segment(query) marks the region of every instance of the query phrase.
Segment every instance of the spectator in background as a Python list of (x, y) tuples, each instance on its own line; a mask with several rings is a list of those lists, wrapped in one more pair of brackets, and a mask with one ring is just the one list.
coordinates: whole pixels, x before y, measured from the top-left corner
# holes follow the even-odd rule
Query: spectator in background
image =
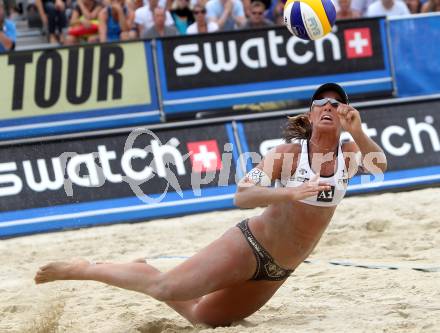
[(277, 25), (279, 26), (284, 25), (284, 15), (283, 17), (284, 10), (285, 0), (274, 0), (272, 3), (271, 7), (267, 10), (265, 17), (276, 24)]
[(9, 51), (14, 50), (15, 46), (16, 36), (16, 27), (14, 22), (6, 18), (6, 14), (3, 2), (0, 0), (0, 53), (8, 52)]
[[(265, 10), (269, 8), (271, 8), (272, 2), (272, 0), (242, 0), (246, 16), (246, 17), (250, 17), (251, 15), (251, 3), (254, 1), (259, 1), (263, 3), (265, 7)], [(275, 0), (274, 0), (275, 2), (277, 1)]]
[[(166, 8), (161, 4), (167, 2), (158, 3), (158, 0), (149, 0), (147, 4), (140, 8), (136, 10), (134, 22), (135, 22), (138, 31), (138, 35), (141, 37), (144, 36), (145, 32), (149, 29), (154, 25), (153, 11), (157, 7)], [(165, 16), (165, 25), (167, 26), (174, 25), (174, 21), (169, 11), (166, 9)]]
[[(136, 12), (136, 10), (144, 6), (143, 0), (127, 0), (127, 4), (132, 11), (134, 13)], [(133, 19), (130, 27), (129, 34), (129, 39), (134, 39), (139, 38), (137, 26), (134, 19), (135, 15), (136, 14), (133, 14)]]
[(411, 14), (416, 14), (421, 12), (421, 8), (422, 6), (420, 0), (405, 0), (406, 4)]
[(12, 21), (17, 21), (21, 19), (20, 15), (23, 14), (23, 4), (21, 1), (13, 0), (0, 0), (0, 2), (3, 2), (4, 6), (4, 10), (6, 14), (5, 17), (6, 17)]
[(144, 6), (143, 1), (144, 0), (133, 0), (131, 3), (133, 11), (135, 11), (140, 8)]
[(194, 17), (192, 12), (189, 6), (189, 0), (175, 0), (175, 8), (170, 11), (175, 24), (175, 26), (180, 35), (185, 35), (187, 30), (188, 26), (194, 23)]
[(49, 42), (53, 44), (59, 43), (62, 44), (64, 43), (63, 29), (66, 28), (67, 20), (65, 10), (65, 3), (61, 0), (35, 0), (35, 4), (37, 8), (41, 18), (43, 26), (47, 28), (49, 36)]
[(239, 0), (209, 0), (206, 5), (207, 15), (207, 19), (218, 24), (220, 30), (224, 31), (231, 30), (238, 28), (242, 28), (246, 22), (244, 11), (243, 3)]
[(265, 18), (264, 16), (265, 8), (266, 10), (265, 5), (263, 2), (257, 0), (250, 3), (250, 16), (249, 18), (243, 27), (244, 28), (257, 28), (271, 26), (273, 25), (273, 23)]
[(396, 16), (409, 15), (410, 13), (407, 6), (403, 1), (397, 0), (377, 0), (371, 4), (368, 8), (366, 16), (370, 17), (383, 16)]
[(70, 27), (68, 30), (68, 34), (66, 38), (65, 45), (73, 45), (77, 43), (82, 40), (84, 41), (95, 42), (99, 40), (98, 33), (99, 24), (98, 17), (99, 13), (102, 9), (101, 4), (95, 0), (77, 0), (76, 4), (72, 12), (71, 18), (69, 23)]
[(207, 22), (206, 15), (206, 10), (204, 6), (199, 3), (194, 6), (193, 10), (193, 14), (195, 18), (195, 22), (189, 26), (187, 30), (187, 34), (191, 34), (206, 33), (218, 31), (218, 26), (216, 22), (208, 21)]
[(194, 6), (198, 4), (205, 8), (206, 10), (206, 2), (207, 4), (208, 0), (190, 0), (190, 8), (194, 9)]
[(423, 4), (421, 11), (423, 13), (433, 12), (437, 12), (440, 11), (440, 0), (428, 0), (427, 2)]
[(339, 11), (338, 9), (336, 18), (339, 19), (353, 19), (358, 18), (360, 17), (360, 13), (355, 10), (354, 11), (351, 7), (351, 0), (339, 0)]
[(175, 27), (171, 25), (165, 25), (166, 14), (166, 10), (160, 7), (156, 7), (153, 13), (154, 25), (149, 29), (145, 33), (142, 37), (147, 38), (156, 38), (168, 36), (176, 36), (178, 33)]
[(133, 12), (130, 7), (125, 4), (124, 0), (111, 0), (108, 5), (101, 10), (98, 17), (99, 19), (99, 41), (102, 42), (114, 41), (123, 40), (128, 40), (130, 37), (129, 33), (130, 29), (133, 19)]
[(361, 17), (365, 17), (367, 14), (368, 7), (374, 2), (377, 1), (382, 1), (380, 0), (352, 0), (351, 7), (354, 10), (360, 13)]

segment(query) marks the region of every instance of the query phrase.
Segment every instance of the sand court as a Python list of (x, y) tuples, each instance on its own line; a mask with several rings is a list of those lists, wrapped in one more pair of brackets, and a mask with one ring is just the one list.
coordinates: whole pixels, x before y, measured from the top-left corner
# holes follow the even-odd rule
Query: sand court
[[(216, 332), (440, 332), (440, 272), (435, 271), (440, 265), (440, 224), (439, 187), (414, 191), (345, 198), (336, 211), (335, 216), (320, 243), (310, 257), (311, 263), (302, 264), (264, 307), (253, 315), (229, 328), (216, 328)], [(83, 258), (98, 261), (123, 262), (146, 256), (152, 264), (162, 270), (170, 269), (220, 235), (228, 228), (245, 218), (260, 213), (261, 209), (214, 212), (133, 224), (124, 224), (29, 236), (0, 241), (0, 332), (214, 332), (208, 327), (198, 326), (194, 327), (167, 306), (144, 295), (89, 281), (75, 281), (57, 282), (36, 286), (32, 281), (38, 267), (50, 261)], [(392, 266), (400, 269), (369, 269), (357, 267), (331, 265), (330, 261), (349, 262), (363, 265)], [(431, 268), (433, 272), (420, 272), (411, 268)]]

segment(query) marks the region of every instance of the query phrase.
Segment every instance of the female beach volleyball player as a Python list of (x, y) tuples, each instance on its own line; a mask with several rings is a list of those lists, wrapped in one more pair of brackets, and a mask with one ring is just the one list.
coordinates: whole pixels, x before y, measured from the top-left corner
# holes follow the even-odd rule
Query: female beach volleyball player
[[(266, 155), (263, 161), (240, 181), (234, 201), (238, 207), (249, 208), (267, 206), (262, 214), (243, 221), (227, 231), (218, 239), (170, 271), (162, 273), (143, 260), (122, 264), (93, 264), (84, 260), (69, 262), (54, 262), (41, 267), (35, 277), (36, 284), (58, 280), (92, 280), (143, 293), (164, 302), (192, 323), (202, 323), (214, 326), (223, 326), (251, 315), (266, 303), (300, 263), (311, 253), (330, 221), (338, 204), (344, 196), (349, 178), (356, 172), (359, 165), (373, 174), (386, 170), (386, 158), (381, 149), (362, 130), (359, 112), (348, 104), (348, 98), (342, 87), (332, 82), (318, 88), (313, 95), (309, 114), (289, 118), (285, 138), (288, 143), (276, 147)], [(342, 128), (352, 135), (354, 142), (340, 143), (340, 136)], [(353, 163), (352, 155), (362, 156), (364, 164)], [(269, 187), (273, 180), (279, 185), (274, 188)]]

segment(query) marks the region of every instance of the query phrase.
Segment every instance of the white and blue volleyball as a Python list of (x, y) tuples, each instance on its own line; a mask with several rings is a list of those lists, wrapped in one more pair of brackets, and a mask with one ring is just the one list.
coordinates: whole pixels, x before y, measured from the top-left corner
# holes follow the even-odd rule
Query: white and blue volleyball
[(336, 10), (332, 0), (289, 0), (285, 3), (284, 10), (284, 22), (290, 32), (300, 38), (308, 40), (315, 40), (323, 37), (331, 31), (336, 19)]

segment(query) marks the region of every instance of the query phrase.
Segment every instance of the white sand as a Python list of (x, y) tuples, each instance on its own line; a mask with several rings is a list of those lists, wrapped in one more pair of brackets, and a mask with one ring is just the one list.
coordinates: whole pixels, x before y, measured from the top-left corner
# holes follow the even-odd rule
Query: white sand
[[(217, 328), (216, 332), (413, 332), (440, 332), (440, 272), (428, 273), (405, 269), (395, 271), (333, 266), (326, 261), (333, 259), (348, 260), (359, 263), (373, 263), (394, 264), (407, 267), (416, 266), (440, 266), (440, 188), (345, 199), (338, 209), (334, 220), (311, 257), (316, 263), (301, 265), (295, 273), (262, 309), (247, 319), (229, 328)], [(166, 306), (146, 296), (93, 282), (59, 282), (36, 286), (32, 279), (38, 266), (52, 260), (84, 257), (92, 260), (125, 261), (140, 257), (190, 255), (245, 217), (255, 214), (258, 210), (234, 210), (152, 221), (145, 223), (117, 225), (57, 233), (45, 234), (0, 241), (0, 332), (150, 332), (212, 332), (209, 328), (192, 326)], [(162, 269), (168, 269), (179, 263), (181, 259), (157, 259), (150, 262)]]

